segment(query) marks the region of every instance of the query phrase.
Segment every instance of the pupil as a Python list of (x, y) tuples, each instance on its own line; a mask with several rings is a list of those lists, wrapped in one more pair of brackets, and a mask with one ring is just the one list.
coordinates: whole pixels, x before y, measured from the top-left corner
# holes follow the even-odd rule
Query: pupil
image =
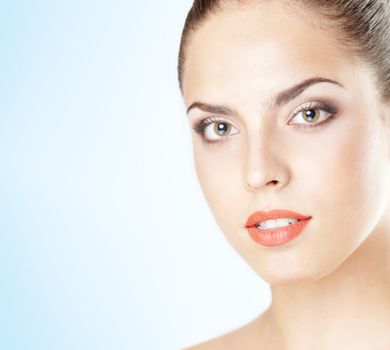
[(305, 114), (308, 119), (311, 120), (315, 119), (316, 114), (314, 109), (310, 109), (310, 110), (305, 111)]
[(225, 123), (219, 123), (217, 127), (218, 128), (218, 132), (219, 134), (223, 134), (225, 131), (226, 133), (227, 127)]

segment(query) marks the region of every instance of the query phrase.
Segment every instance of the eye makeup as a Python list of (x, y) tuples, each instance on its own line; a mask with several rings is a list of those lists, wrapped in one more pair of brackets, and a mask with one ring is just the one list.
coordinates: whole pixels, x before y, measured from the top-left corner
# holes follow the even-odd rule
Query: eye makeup
[[(299, 106), (292, 112), (287, 124), (299, 128), (315, 130), (313, 129), (319, 129), (325, 126), (335, 118), (338, 112), (336, 108), (329, 104), (314, 101), (302, 104)], [(207, 128), (218, 123), (223, 124), (229, 124), (231, 130), (236, 127), (223, 117), (215, 116), (209, 116), (198, 121), (193, 124), (192, 129), (200, 136), (203, 143), (207, 145), (216, 145), (228, 141), (229, 138), (236, 134), (224, 135), (219, 135), (215, 134), (216, 139), (211, 140), (206, 137)], [(309, 122), (303, 118), (303, 115), (307, 116), (309, 111), (318, 111), (320, 122)], [(300, 116), (303, 122), (296, 122), (292, 123), (290, 122)]]
[(208, 145), (217, 145), (226, 142), (231, 135), (226, 136), (214, 135), (219, 139), (215, 140), (211, 140), (207, 139), (206, 135), (206, 129), (211, 125), (217, 124), (218, 123), (229, 124), (230, 128), (228, 129), (232, 130), (233, 124), (232, 124), (225, 119), (221, 117), (211, 116), (200, 120), (193, 125), (192, 128), (196, 133), (200, 135), (202, 143)]
[[(295, 125), (300, 128), (308, 129), (316, 129), (321, 128), (328, 124), (338, 113), (337, 109), (331, 105), (320, 102), (309, 102), (301, 105), (296, 109), (292, 112), (292, 116), (289, 119), (288, 125)], [(290, 123), (290, 121), (294, 119), (301, 114), (304, 114), (309, 111), (319, 111), (321, 122), (311, 123), (302, 118), (305, 123)], [(323, 114), (320, 112), (324, 112)]]

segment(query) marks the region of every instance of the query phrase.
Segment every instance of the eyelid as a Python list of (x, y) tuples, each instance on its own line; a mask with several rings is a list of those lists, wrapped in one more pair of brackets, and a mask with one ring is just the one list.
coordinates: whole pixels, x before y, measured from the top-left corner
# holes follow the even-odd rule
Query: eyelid
[[(330, 104), (316, 101), (309, 101), (298, 106), (293, 112), (289, 114), (288, 125), (294, 125), (301, 128), (310, 129), (314, 130), (324, 126), (330, 122), (338, 114), (338, 110)], [(210, 115), (212, 116), (205, 117), (196, 122), (192, 125), (192, 129), (201, 137), (203, 143), (209, 145), (215, 145), (220, 144), (229, 140), (231, 136), (233, 136), (239, 133), (239, 127), (238, 127), (226, 117), (222, 116)], [(299, 115), (299, 112), (312, 109), (323, 111), (328, 114), (322, 121), (317, 121), (312, 123), (308, 122), (299, 123), (289, 123)], [(206, 129), (211, 125), (218, 122), (223, 122), (228, 124), (237, 130), (237, 132), (218, 137), (217, 133), (215, 139), (206, 138)]]
[(226, 118), (219, 116), (208, 116), (194, 123), (192, 128), (196, 131), (198, 132), (202, 132), (206, 126), (207, 126), (215, 122), (225, 122), (233, 126), (238, 129), (238, 128), (236, 125)]
[(236, 135), (238, 132), (233, 133), (226, 136), (217, 137), (213, 140), (209, 140), (205, 135), (206, 129), (211, 125), (218, 122), (223, 122), (228, 124), (233, 128), (237, 130), (239, 130), (237, 126), (229, 120), (226, 118), (218, 116), (210, 116), (195, 122), (195, 123), (192, 127), (193, 130), (201, 136), (203, 142), (207, 144), (216, 144), (224, 142), (231, 136)]
[[(297, 124), (298, 125), (303, 123), (294, 123), (290, 124), (290, 121), (296, 117), (300, 112), (311, 109), (321, 110), (326, 112), (330, 115), (334, 115), (337, 114), (337, 109), (331, 105), (320, 102), (314, 101), (309, 101), (311, 102), (307, 102), (300, 105), (296, 108), (294, 110), (290, 115), (288, 120), (288, 124), (291, 125)], [(317, 123), (313, 123), (312, 126), (319, 124), (321, 124), (321, 122)], [(311, 124), (309, 123), (305, 123), (309, 125)]]

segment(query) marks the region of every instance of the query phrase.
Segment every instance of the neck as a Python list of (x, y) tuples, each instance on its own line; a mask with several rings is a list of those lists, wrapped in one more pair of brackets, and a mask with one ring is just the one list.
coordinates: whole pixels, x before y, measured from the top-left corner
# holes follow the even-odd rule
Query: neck
[[(335, 270), (326, 276), (310, 283), (297, 285), (282, 285), (272, 286), (272, 304), (267, 315), (274, 331), (274, 336), (281, 340), (282, 348), (291, 349), (309, 349), (318, 348), (325, 349), (352, 348), (357, 349), (366, 348), (372, 348), (373, 339), (378, 340), (378, 344), (386, 344), (390, 348), (388, 332), (390, 325), (390, 226), (387, 218), (367, 238), (356, 251)], [(358, 347), (350, 347), (356, 342)]]

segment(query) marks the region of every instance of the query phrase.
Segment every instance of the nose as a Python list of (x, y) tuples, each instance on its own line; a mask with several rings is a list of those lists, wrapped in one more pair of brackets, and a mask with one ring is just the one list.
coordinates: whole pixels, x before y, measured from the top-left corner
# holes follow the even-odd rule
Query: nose
[(269, 189), (278, 190), (286, 186), (290, 182), (291, 173), (289, 165), (288, 154), (281, 144), (278, 140), (266, 135), (263, 137), (255, 136), (248, 140), (245, 161), (244, 170), (246, 185), (249, 190), (254, 191)]

